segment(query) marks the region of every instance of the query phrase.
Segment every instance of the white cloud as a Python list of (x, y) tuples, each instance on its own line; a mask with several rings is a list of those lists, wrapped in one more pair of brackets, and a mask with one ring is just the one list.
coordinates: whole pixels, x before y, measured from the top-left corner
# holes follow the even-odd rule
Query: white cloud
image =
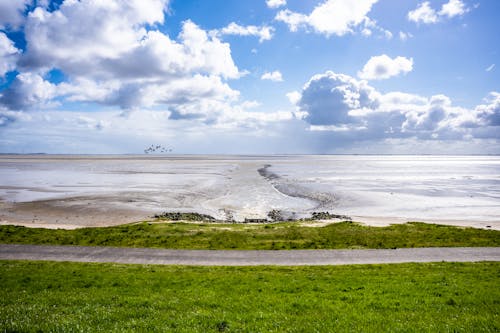
[(412, 71), (413, 67), (413, 59), (399, 56), (393, 59), (388, 56), (384, 54), (385, 55), (375, 56), (371, 57), (360, 72), (358, 72), (358, 77), (368, 80), (378, 80), (385, 79), (402, 74), (405, 74)]
[(274, 31), (274, 27), (264, 26), (253, 26), (255, 25), (243, 26), (239, 25), (232, 21), (229, 25), (215, 32), (218, 34), (225, 35), (253, 36), (259, 37), (259, 42), (261, 42), (272, 39)]
[(480, 105), (473, 109), (468, 109), (453, 105), (451, 99), (444, 95), (436, 95), (428, 97), (399, 92), (380, 93), (365, 81), (359, 81), (347, 75), (327, 72), (312, 77), (304, 86), (300, 94), (293, 96), (299, 112), (303, 112), (305, 121), (310, 124), (310, 131), (332, 132), (337, 134), (337, 140), (353, 141), (416, 138), (423, 140), (462, 140), (470, 138), (495, 139), (500, 137), (498, 129), (500, 125), (500, 93), (496, 92), (491, 93), (485, 104)]
[(270, 8), (277, 8), (283, 6), (285, 6), (287, 2), (285, 1), (287, 0), (266, 0), (266, 5)]
[(435, 11), (435, 10), (430, 7), (430, 2), (426, 1), (420, 4), (415, 10), (409, 12), (407, 16), (409, 20), (418, 23), (424, 23), (426, 24), (435, 23), (438, 21), (438, 17)]
[(431, 8), (430, 3), (427, 1), (422, 2), (416, 9), (408, 13), (408, 20), (418, 23), (422, 23), (427, 24), (436, 23), (445, 17), (448, 18), (452, 18), (456, 16), (461, 16), (468, 12), (469, 10), (465, 5), (462, 0), (449, 0), (447, 3), (443, 4), (440, 11), (438, 13), (435, 9)]
[(356, 1), (344, 0), (328, 0), (317, 6), (309, 15), (294, 12), (287, 9), (281, 11), (276, 15), (275, 19), (286, 23), (291, 31), (296, 31), (300, 28), (312, 28), (315, 32), (324, 34), (328, 36), (333, 35), (341, 36), (349, 33), (353, 33), (354, 29), (370, 18), (366, 16), (369, 13), (372, 7), (378, 0), (360, 0)]
[(301, 93), (297, 91), (293, 91), (288, 93), (287, 92), (286, 96), (290, 102), (291, 103), (295, 105), (296, 104), (300, 101), (301, 95)]
[[(227, 80), (240, 78), (246, 72), (240, 72), (232, 59), (230, 45), (219, 40), (216, 35), (208, 33), (189, 20), (183, 23), (179, 34), (175, 40), (155, 29), (154, 23), (162, 23), (167, 1), (111, 1), (95, 3), (89, 0), (63, 2), (60, 9), (50, 12), (40, 7), (29, 13), (26, 23), (27, 52), (20, 56), (9, 40), (0, 34), (0, 47), (6, 54), (15, 53), (20, 59), (22, 72), (0, 96), (0, 120), (3, 127), (19, 119), (18, 114), (29, 114), (40, 121), (34, 110), (51, 118), (40, 122), (56, 131), (64, 131), (52, 121), (62, 119), (54, 113), (43, 110), (60, 102), (95, 103), (111, 107), (119, 107), (138, 118), (134, 110), (163, 109), (162, 115), (155, 118), (162, 123), (151, 127), (151, 131), (164, 131), (165, 123), (189, 122), (189, 126), (208, 126), (221, 129), (251, 128), (258, 129), (272, 123), (294, 119), (294, 115), (291, 111), (262, 112), (249, 110), (259, 105), (256, 101), (240, 101), (239, 92), (230, 87)], [(91, 117), (69, 112), (65, 121), (68, 128), (75, 128), (105, 132), (116, 130), (120, 119)], [(222, 33), (229, 34), (257, 35), (262, 40), (271, 38), (273, 29), (266, 27), (242, 27), (232, 23)], [(65, 79), (62, 83), (54, 84), (43, 78), (53, 68), (63, 71)], [(270, 78), (274, 80), (282, 79), (280, 72), (272, 72)], [(127, 135), (127, 129), (122, 127), (120, 136)], [(147, 127), (136, 131), (148, 131)], [(81, 26), (89, 26), (82, 31)]]
[(283, 81), (282, 75), (280, 71), (274, 71), (272, 72), (268, 72), (264, 73), (261, 77), (261, 80), (268, 80), (276, 82), (280, 82)]
[(420, 111), (416, 109), (406, 112), (406, 119), (402, 126), (402, 132), (413, 132), (417, 131), (428, 132), (430, 131), (435, 132), (440, 128), (444, 127), (446, 118), (452, 116), (453, 110), (451, 101), (447, 96), (441, 95), (435, 95), (430, 98)]
[(281, 11), (276, 15), (275, 20), (280, 21), (281, 21), (287, 24), (290, 30), (290, 31), (295, 32), (301, 27), (307, 27), (308, 20), (308, 16), (307, 16), (303, 14), (293, 12), (287, 9)]
[(16, 66), (16, 63), (21, 52), (15, 47), (13, 42), (2, 32), (0, 32), (0, 79), (8, 72), (14, 70)]
[(449, 2), (444, 4), (443, 5), (439, 13), (439, 15), (444, 16), (448, 16), (446, 17), (450, 18), (457, 16), (460, 16), (467, 12), (468, 10), (465, 5), (461, 0), (449, 0)]
[(26, 23), (25, 34), (28, 47), (28, 51), (22, 64), (26, 67), (58, 67), (65, 71), (76, 71), (79, 67), (81, 72), (88, 72), (102, 60), (113, 60), (140, 46), (141, 40), (147, 36), (147, 32), (144, 26), (148, 24), (162, 23), (167, 2), (163, 0), (138, 1), (134, 0), (122, 1), (115, 0), (105, 1), (97, 1), (85, 0), (81, 1), (64, 1), (58, 10), (51, 12), (39, 7), (29, 13)]
[(400, 31), (399, 34), (399, 36), (400, 40), (404, 41), (408, 40), (408, 39), (413, 37), (413, 35), (411, 33), (407, 32)]
[(495, 67), (495, 64), (492, 64), (486, 68), (485, 71), (488, 72), (492, 71)]
[[(500, 92), (491, 92), (487, 99), (485, 100), (486, 104), (482, 104), (476, 107), (474, 111), (477, 116), (479, 120), (479, 124), (485, 126), (489, 126), (500, 127)], [(497, 131), (497, 136), (500, 137), (500, 131)]]
[(51, 106), (50, 100), (56, 96), (56, 86), (49, 82), (43, 79), (40, 75), (31, 73), (20, 73), (16, 78), (9, 88), (3, 91), (2, 95), (0, 95), (0, 105), (3, 105), (11, 110), (23, 110), (35, 107), (42, 107)]
[[(57, 11), (49, 12), (40, 7), (28, 14), (25, 31), (28, 50), (20, 58), (22, 74), (4, 91), (0, 101), (0, 105), (12, 110), (27, 110), (40, 105), (49, 105), (55, 101), (67, 101), (97, 103), (108, 106), (118, 106), (124, 109), (140, 109), (152, 107), (162, 107), (171, 110), (172, 119), (196, 118), (202, 121), (212, 121), (238, 104), (239, 92), (231, 88), (225, 80), (243, 76), (234, 63), (229, 45), (210, 35), (191, 21), (184, 22), (180, 34), (175, 40), (155, 29), (154, 24), (164, 22), (164, 12), (169, 1), (163, 0), (140, 1), (136, 0), (95, 2), (88, 0), (76, 1), (65, 1)], [(66, 77), (66, 81), (56, 85), (44, 80), (43, 76), (52, 68), (62, 71)], [(0, 49), (5, 44), (10, 51), (14, 51), (9, 43), (4, 43), (0, 34)]]
[(26, 7), (27, 6), (32, 3), (32, 0), (0, 0), (0, 29), (4, 29), (8, 27), (16, 29), (24, 22), (24, 18), (23, 13)]
[(319, 74), (312, 77), (302, 90), (300, 98), (297, 104), (301, 110), (307, 113), (305, 120), (312, 125), (335, 125), (358, 124), (358, 119), (350, 114), (350, 111), (376, 107), (378, 102), (378, 93), (364, 81), (359, 81), (347, 75), (334, 73), (329, 71), (324, 74)]

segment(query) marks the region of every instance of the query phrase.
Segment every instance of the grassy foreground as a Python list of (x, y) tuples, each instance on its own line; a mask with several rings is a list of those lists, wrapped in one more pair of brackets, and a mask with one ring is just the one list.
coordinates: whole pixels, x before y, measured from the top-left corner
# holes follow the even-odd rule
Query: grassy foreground
[(75, 245), (90, 245), (132, 247), (149, 247), (187, 249), (326, 249), (353, 248), (390, 248), (435, 247), (484, 246), (500, 246), (500, 231), (469, 228), (462, 228), (420, 223), (411, 223), (394, 225), (387, 227), (370, 227), (350, 222), (337, 223), (322, 227), (309, 227), (301, 226), (297, 223), (283, 223), (260, 225), (203, 223), (199, 224), (185, 223), (158, 223), (144, 222), (142, 223), (103, 228), (89, 228), (73, 230), (54, 230), (7, 226), (0, 226), (0, 243)]
[(389, 332), (499, 332), (500, 326), (500, 263), (450, 263), (309, 267), (194, 267), (4, 261), (0, 261), (0, 331), (7, 332), (95, 332), (99, 331), (184, 332)]

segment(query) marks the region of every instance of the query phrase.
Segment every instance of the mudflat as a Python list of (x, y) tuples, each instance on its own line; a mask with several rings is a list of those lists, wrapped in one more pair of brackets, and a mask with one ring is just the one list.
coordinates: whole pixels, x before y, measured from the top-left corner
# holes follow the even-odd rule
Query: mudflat
[(323, 211), (349, 216), (356, 221), (379, 226), (410, 221), (417, 221), (485, 228), (500, 229), (500, 156), (404, 156), (296, 155), (240, 156), (218, 155), (168, 155), (162, 156), (140, 155), (104, 155), (92, 156), (70, 155), (0, 155), (0, 223), (53, 228), (73, 228), (93, 226), (108, 226), (150, 219), (153, 215), (165, 212), (196, 212), (210, 215), (221, 220), (263, 219), (272, 210), (280, 211), (286, 219), (308, 217), (314, 212)]

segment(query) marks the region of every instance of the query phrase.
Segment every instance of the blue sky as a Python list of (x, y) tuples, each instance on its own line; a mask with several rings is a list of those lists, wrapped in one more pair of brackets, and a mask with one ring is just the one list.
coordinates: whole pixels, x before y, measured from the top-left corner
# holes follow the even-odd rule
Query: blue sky
[(174, 153), (360, 153), (499, 154), (500, 124), (499, 26), (500, 2), (493, 0), (434, 0), (430, 1), (368, 0), (254, 0), (129, 0), (125, 1), (71, 0), (60, 1), (0, 0), (0, 152), (93, 153), (140, 153), (152, 144), (171, 148)]

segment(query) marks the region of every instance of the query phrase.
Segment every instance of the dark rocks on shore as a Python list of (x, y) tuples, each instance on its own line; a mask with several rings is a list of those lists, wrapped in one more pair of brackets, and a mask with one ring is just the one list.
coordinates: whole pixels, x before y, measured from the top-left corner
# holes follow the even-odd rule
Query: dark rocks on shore
[(314, 220), (320, 220), (339, 219), (351, 221), (351, 217), (344, 215), (332, 214), (328, 212), (312, 212), (311, 217)]
[[(222, 222), (211, 216), (206, 214), (194, 213), (170, 212), (166, 212), (152, 216), (157, 219), (163, 219), (173, 221), (177, 221), (218, 222), (216, 221)], [(286, 212), (274, 209), (268, 212), (267, 218), (245, 218), (243, 223), (268, 223), (273, 222), (296, 221), (304, 221), (308, 218), (303, 218), (297, 219), (295, 213), (291, 212)], [(332, 214), (328, 212), (312, 212), (311, 215), (310, 220), (323, 220), (338, 219), (348, 221), (353, 220), (348, 216), (344, 215)], [(231, 214), (229, 219), (227, 218), (225, 222), (235, 223)]]
[(209, 215), (196, 213), (190, 213), (170, 212), (164, 212), (166, 213), (158, 214), (154, 215), (154, 218), (161, 219), (166, 219), (174, 221), (215, 221), (217, 220), (213, 217)]

